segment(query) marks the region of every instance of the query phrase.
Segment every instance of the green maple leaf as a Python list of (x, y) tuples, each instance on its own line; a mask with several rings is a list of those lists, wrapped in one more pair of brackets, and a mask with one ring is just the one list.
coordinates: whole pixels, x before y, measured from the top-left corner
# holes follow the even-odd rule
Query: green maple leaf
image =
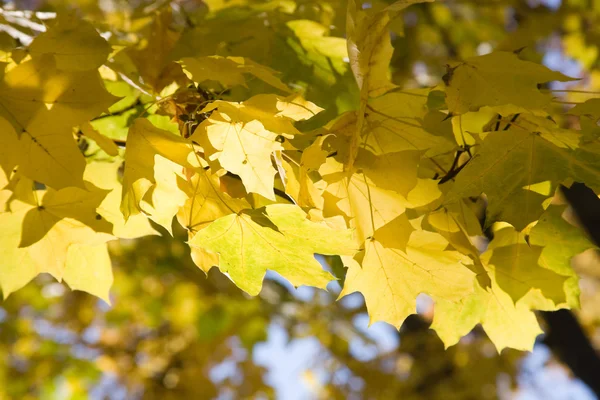
[(457, 302), (453, 302), (441, 299), (435, 302), (433, 323), (431, 327), (438, 335), (443, 342), (446, 348), (457, 343), (461, 337), (467, 335), (479, 322), (499, 352), (506, 347), (522, 350), (532, 350), (537, 336), (543, 332), (538, 324), (536, 316), (525, 303), (521, 302), (515, 304), (508, 294), (498, 288), (493, 282), (491, 288), (485, 289), (475, 283), (475, 292)]
[(523, 235), (517, 232), (511, 227), (505, 227), (494, 233), (494, 238), (490, 243), (487, 250), (482, 254), (481, 259), (485, 264), (489, 274), (501, 290), (509, 294), (515, 303), (517, 302), (532, 290), (538, 290), (547, 299), (558, 305), (565, 303), (566, 299), (564, 284), (567, 278), (539, 265), (539, 261), (543, 247), (534, 245), (530, 245), (525, 242)]

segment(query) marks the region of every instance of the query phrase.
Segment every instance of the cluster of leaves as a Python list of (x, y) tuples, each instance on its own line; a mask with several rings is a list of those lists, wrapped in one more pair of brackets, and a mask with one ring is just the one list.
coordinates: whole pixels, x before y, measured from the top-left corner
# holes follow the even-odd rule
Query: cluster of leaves
[[(497, 356), (492, 344), (478, 331), (471, 339), (445, 350), (437, 335), (415, 317), (404, 323), (400, 348), (382, 345), (365, 325), (354, 326), (353, 321), (359, 318), (364, 321), (364, 307), (335, 301), (337, 290), (326, 291), (304, 288), (304, 293), (312, 291), (315, 296), (302, 300), (280, 282), (267, 279), (259, 296), (249, 298), (214, 268), (205, 279), (189, 257), (184, 230), (175, 228), (173, 237), (148, 236), (135, 241), (111, 242), (110, 247), (116, 280), (110, 292), (114, 303), (110, 308), (83, 292), (66, 290), (49, 276), (43, 276), (10, 296), (2, 305), (5, 314), (0, 323), (0, 353), (5, 361), (0, 367), (1, 397), (27, 399), (66, 397), (76, 399), (99, 398), (213, 398), (226, 396), (237, 398), (265, 398), (284, 397), (269, 371), (286, 370), (277, 364), (293, 359), (297, 369), (289, 372), (290, 390), (298, 390), (312, 371), (311, 398), (331, 398), (338, 399), (376, 397), (445, 398), (494, 397), (490, 391), (499, 373), (514, 375), (520, 352), (508, 350)], [(319, 350), (304, 357), (298, 351), (307, 353), (307, 349), (298, 347), (298, 341), (309, 342)], [(381, 323), (379, 332), (388, 332), (387, 341), (394, 341), (394, 329)], [(280, 341), (283, 335), (291, 340), (289, 347)], [(300, 357), (310, 362), (301, 366)]]
[[(416, 307), (416, 297), (423, 292), (435, 301), (433, 327), (446, 346), (453, 345), (479, 323), (498, 348), (530, 349), (541, 330), (532, 311), (577, 307), (579, 302), (578, 278), (569, 265), (572, 257), (594, 246), (563, 216), (565, 208), (556, 194), (560, 187), (579, 181), (600, 192), (600, 146), (596, 126), (585, 118), (600, 118), (593, 100), (568, 111), (581, 117), (581, 130), (563, 128), (564, 112), (555, 112), (552, 91), (543, 88), (546, 82), (574, 80), (539, 64), (521, 59), (519, 52), (498, 51), (449, 65), (440, 85), (430, 88), (400, 88), (390, 80), (389, 67), (394, 53), (389, 32), (396, 16), (411, 4), (429, 2), (404, 0), (368, 11), (349, 1), (345, 38), (327, 35), (327, 26), (311, 20), (289, 18), (281, 32), (285, 49), (260, 43), (265, 23), (254, 16), (286, 7), (264, 2), (248, 8), (239, 21), (239, 41), (253, 32), (243, 51), (215, 38), (200, 50), (194, 35), (218, 34), (219, 17), (198, 28), (187, 15), (192, 29), (182, 32), (171, 28), (175, 17), (169, 7), (157, 8), (151, 20), (140, 18), (145, 41), (134, 41), (116, 27), (101, 36), (93, 25), (72, 13), (59, 14), (28, 46), (6, 50), (0, 85), (0, 156), (1, 248), (0, 286), (5, 297), (43, 272), (109, 302), (112, 273), (106, 242), (157, 234), (150, 220), (172, 233), (174, 218), (187, 232), (193, 260), (205, 273), (215, 266), (247, 294), (258, 295), (267, 269), (276, 272), (293, 284), (325, 288), (335, 277), (315, 261), (314, 254), (331, 255), (346, 268), (334, 269), (343, 282), (342, 296), (358, 291), (364, 295), (371, 321), (385, 321), (399, 328)], [(311, 81), (278, 74), (258, 45), (268, 48), (273, 58), (300, 53)], [(481, 201), (486, 203), (484, 215), (477, 215)], [(210, 15), (224, 11), (215, 3)], [(335, 85), (339, 91), (323, 97)]]

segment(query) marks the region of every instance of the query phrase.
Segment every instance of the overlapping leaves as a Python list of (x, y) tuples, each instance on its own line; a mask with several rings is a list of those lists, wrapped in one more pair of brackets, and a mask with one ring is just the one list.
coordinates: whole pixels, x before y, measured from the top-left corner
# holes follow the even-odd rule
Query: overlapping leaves
[[(306, 63), (321, 81), (337, 85), (345, 82), (336, 78), (349, 68), (343, 61), (346, 54), (358, 87), (357, 108), (308, 133), (301, 125), (323, 109), (296, 92), (278, 72), (247, 57), (192, 53), (172, 58), (186, 49), (190, 36), (173, 29), (171, 10), (161, 10), (138, 35), (145, 38), (129, 48), (110, 44), (88, 23), (71, 14), (58, 16), (28, 47), (29, 57), (8, 64), (0, 83), (0, 164), (2, 171), (0, 251), (5, 261), (0, 269), (0, 286), (5, 297), (45, 271), (76, 289), (87, 291), (107, 300), (112, 276), (105, 242), (118, 238), (133, 238), (157, 233), (149, 219), (172, 234), (174, 218), (187, 231), (192, 259), (205, 272), (216, 266), (247, 294), (258, 295), (267, 270), (275, 271), (293, 284), (325, 288), (334, 277), (315, 259), (315, 254), (338, 255), (347, 268), (341, 297), (357, 291), (364, 295), (371, 322), (383, 320), (397, 327), (415, 310), (418, 295), (427, 293), (436, 304), (433, 328), (448, 347), (480, 323), (498, 348), (530, 349), (540, 330), (533, 311), (578, 306), (577, 277), (570, 266), (571, 257), (594, 246), (563, 215), (564, 207), (556, 205), (561, 185), (579, 181), (600, 192), (600, 144), (595, 135), (555, 123), (552, 95), (539, 84), (572, 79), (508, 52), (496, 52), (450, 65), (441, 85), (434, 89), (401, 89), (390, 79), (389, 66), (393, 50), (387, 28), (397, 13), (412, 4), (428, 2), (406, 0), (372, 12), (349, 3), (346, 39), (327, 36), (325, 26), (305, 19), (285, 23), (295, 36), (293, 54), (306, 53)], [(594, 99), (571, 110), (570, 114), (597, 119)], [(85, 159), (81, 138), (95, 142), (99, 152)], [(256, 79), (277, 94), (251, 92)], [(104, 78), (112, 90), (127, 95), (121, 102), (106, 89)], [(115, 126), (126, 140), (107, 138)], [(115, 90), (122, 83), (128, 90)]]

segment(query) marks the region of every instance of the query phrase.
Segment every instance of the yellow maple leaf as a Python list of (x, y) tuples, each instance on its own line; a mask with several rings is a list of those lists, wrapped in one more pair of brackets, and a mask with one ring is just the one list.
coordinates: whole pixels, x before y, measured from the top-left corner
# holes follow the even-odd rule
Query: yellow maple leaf
[(276, 75), (276, 71), (243, 57), (231, 57), (209, 56), (207, 57), (186, 57), (181, 60), (185, 70), (189, 72), (192, 78), (196, 82), (201, 83), (208, 80), (219, 82), (222, 86), (227, 88), (238, 85), (246, 86), (245, 74), (249, 74), (282, 91), (288, 93), (292, 92)]
[(509, 226), (497, 231), (486, 252), (482, 254), (481, 259), (491, 282), (486, 289), (476, 282), (474, 293), (457, 302), (450, 302), (442, 299), (436, 301), (432, 329), (436, 330), (446, 347), (453, 345), (463, 336), (467, 334), (477, 323), (481, 324), (499, 352), (506, 346), (522, 350), (532, 350), (535, 339), (542, 332), (532, 309), (555, 310), (565, 306), (566, 299), (564, 285), (568, 277), (559, 275), (544, 266), (541, 256), (542, 246), (528, 246), (521, 235)]
[(119, 152), (118, 148), (114, 141), (98, 132), (93, 127), (90, 123), (83, 123), (80, 127), (82, 133), (88, 138), (92, 140), (104, 151), (111, 156), (118, 156)]
[[(70, 259), (69, 250), (73, 245), (88, 245), (99, 246), (114, 238), (109, 232), (113, 226), (96, 213), (96, 209), (107, 192), (91, 185), (85, 190), (73, 187), (56, 191), (32, 190), (33, 182), (24, 177), (12, 185), (14, 191), (4, 190), (0, 191), (0, 203), (2, 209), (11, 208), (0, 213), (0, 224), (5, 228), (0, 236), (0, 252), (3, 257), (3, 264), (0, 270), (0, 284), (4, 297), (23, 286), (40, 273), (47, 272), (60, 281), (64, 276)], [(102, 265), (101, 274), (110, 273), (110, 260), (105, 258)]]
[(209, 161), (218, 161), (219, 166), (241, 178), (247, 191), (259, 194), (270, 200), (276, 200), (273, 188), (276, 171), (272, 162), (272, 153), (284, 150), (279, 136), (290, 139), (300, 132), (294, 127), (292, 122), (307, 119), (322, 110), (318, 107), (295, 95), (285, 98), (274, 95), (257, 95), (241, 103), (218, 101), (212, 103), (202, 111), (211, 112), (210, 117), (197, 128), (191, 138), (199, 143), (204, 149)]
[(347, 47), (351, 68), (360, 90), (360, 103), (355, 128), (351, 140), (345, 165), (349, 170), (353, 165), (365, 121), (365, 114), (369, 98), (380, 96), (397, 86), (389, 80), (389, 66), (393, 51), (388, 26), (395, 12), (400, 11), (412, 4), (432, 1), (434, 0), (413, 0), (399, 1), (377, 13), (368, 13), (368, 11), (357, 9), (355, 0), (349, 0), (346, 23)]
[(373, 235), (375, 231), (405, 212), (407, 203), (402, 195), (392, 190), (380, 188), (373, 183), (367, 172), (349, 174), (342, 171), (343, 165), (332, 158), (328, 158), (326, 163), (319, 171), (328, 185), (324, 195), (325, 201), (324, 210), (325, 216), (344, 215), (350, 227), (355, 228), (355, 238), (360, 245)]
[(79, 244), (72, 244), (68, 249), (65, 267), (63, 275), (64, 280), (72, 290), (78, 290), (87, 292), (103, 300), (110, 305), (109, 291), (113, 281), (112, 266), (107, 246), (106, 244), (93, 245)]
[(54, 58), (58, 69), (70, 71), (80, 71), (97, 69), (105, 62), (111, 50), (109, 43), (101, 37), (91, 24), (81, 19), (73, 12), (56, 15), (56, 19), (48, 21), (48, 30), (37, 36), (29, 46), (28, 51), (34, 59), (46, 54)]
[(147, 217), (141, 214), (131, 215), (126, 222), (120, 208), (123, 187), (119, 181), (119, 169), (122, 162), (92, 162), (87, 165), (84, 176), (86, 180), (93, 182), (96, 186), (109, 192), (97, 208), (97, 211), (102, 217), (113, 225), (113, 235), (118, 238), (131, 239), (149, 235), (159, 235), (151, 226)]
[(320, 167), (319, 172), (327, 184), (324, 211), (327, 216), (343, 214), (355, 231), (356, 237), (360, 244), (372, 236), (375, 231), (403, 213), (407, 207), (412, 207), (406, 197), (418, 183), (417, 176), (417, 169), (420, 153), (416, 151), (406, 151), (394, 153), (389, 153), (384, 151), (380, 154), (374, 154), (361, 148), (355, 161), (353, 169), (344, 171), (344, 166), (341, 162), (348, 147), (343, 137), (344, 133), (336, 130), (337, 122), (333, 127), (338, 139), (332, 147), (338, 150), (336, 157), (329, 157), (324, 164)]
[[(469, 258), (456, 251), (446, 251), (447, 243), (441, 235), (421, 230), (415, 231), (403, 240), (399, 240), (398, 229), (387, 229), (383, 227), (375, 232), (373, 237), (365, 242), (365, 250), (352, 259), (343, 258), (348, 267), (345, 283), (340, 296), (344, 296), (357, 291), (363, 293), (369, 314), (370, 322), (385, 321), (399, 328), (408, 316), (416, 312), (416, 297), (421, 293), (426, 293), (434, 299), (444, 299), (450, 301), (458, 301), (473, 290), (473, 283), (475, 275), (466, 265), (472, 263)], [(403, 225), (408, 224), (408, 220), (404, 217)], [(404, 232), (410, 232), (407, 225)], [(399, 248), (405, 244), (405, 250)]]
[(282, 166), (285, 172), (285, 179), (283, 179), (286, 193), (294, 199), (299, 206), (323, 209), (323, 199), (322, 194), (326, 184), (317, 173), (321, 165), (325, 163), (328, 152), (322, 148), (327, 135), (319, 137), (301, 153), (300, 160), (296, 161), (290, 156), (286, 156), (290, 161), (282, 159)]
[(181, 225), (189, 231), (193, 235), (217, 219), (227, 215), (237, 213), (245, 209), (251, 209), (250, 205), (246, 200), (233, 198), (225, 192), (220, 189), (219, 178), (209, 171), (200, 171), (188, 180), (178, 176), (177, 181), (178, 186), (188, 197), (184, 204), (178, 212), (177, 217)]
[(546, 107), (550, 102), (552, 98), (551, 94), (539, 92), (538, 84), (556, 80), (561, 81), (576, 80), (551, 70), (541, 65), (519, 59), (517, 55), (511, 52), (498, 51), (486, 55), (470, 58), (460, 63), (456, 63), (449, 67), (448, 73), (443, 77), (446, 85), (446, 101), (449, 111), (454, 114), (461, 114), (471, 111), (475, 111), (484, 106), (495, 106), (510, 104), (523, 107), (527, 109), (538, 109)]
[(167, 131), (154, 127), (148, 119), (139, 118), (134, 121), (130, 128), (127, 140), (127, 148), (125, 154), (125, 167), (123, 179), (123, 188), (121, 209), (126, 220), (132, 215), (138, 214), (142, 210), (140, 204), (149, 190), (156, 184), (155, 169), (155, 156), (159, 155), (183, 167), (193, 169), (199, 166), (191, 143)]
[(97, 71), (64, 71), (58, 70), (52, 57), (43, 54), (39, 59), (23, 62), (8, 72), (0, 84), (0, 116), (12, 125), (12, 129), (7, 129), (8, 140), (15, 155), (11, 162), (18, 164), (20, 173), (57, 189), (72, 186), (84, 187), (83, 176), (85, 161), (73, 137), (72, 128), (88, 121), (107, 109), (117, 98), (107, 93)]
[(154, 172), (155, 184), (145, 193), (140, 206), (141, 210), (151, 219), (158, 224), (162, 226), (172, 235), (172, 225), (173, 219), (180, 208), (188, 198), (185, 192), (179, 189), (176, 178), (179, 178), (182, 174), (182, 167), (178, 164), (157, 154), (155, 157)]

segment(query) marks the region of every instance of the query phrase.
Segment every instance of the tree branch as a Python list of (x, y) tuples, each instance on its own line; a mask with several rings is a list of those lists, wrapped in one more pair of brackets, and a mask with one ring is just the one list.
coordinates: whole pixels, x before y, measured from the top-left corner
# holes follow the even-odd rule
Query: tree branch
[[(600, 380), (598, 376), (600, 369), (600, 357), (589, 340), (574, 314), (568, 310), (560, 310), (552, 312), (540, 312), (548, 327), (544, 341), (557, 357), (569, 367), (573, 373), (582, 381), (600, 398)], [(600, 200), (593, 191), (582, 184), (576, 183), (569, 188), (561, 187), (563, 193), (569, 203), (573, 208), (580, 222), (596, 245), (600, 245)]]

